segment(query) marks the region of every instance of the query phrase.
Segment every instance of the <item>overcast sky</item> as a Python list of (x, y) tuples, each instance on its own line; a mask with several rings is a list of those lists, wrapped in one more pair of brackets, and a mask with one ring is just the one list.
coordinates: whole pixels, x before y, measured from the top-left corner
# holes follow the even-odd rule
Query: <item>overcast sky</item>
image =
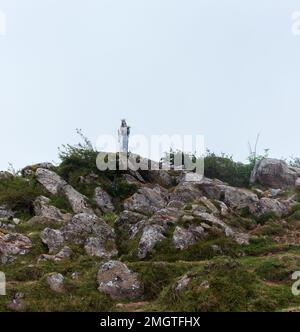
[(9, 161), (17, 168), (40, 161), (57, 161), (57, 148), (63, 143), (75, 143), (79, 140), (74, 129), (79, 128), (95, 143), (100, 134), (115, 134), (121, 118), (125, 117), (132, 126), (132, 134), (201, 134), (205, 136), (206, 147), (218, 153), (225, 152), (233, 155), (236, 160), (245, 160), (248, 154), (247, 141), (254, 142), (257, 133), (261, 133), (259, 149), (270, 148), (270, 155), (276, 157), (300, 156), (300, 36), (292, 35), (292, 13), (300, 10), (300, 0), (53, 0), (0, 0), (0, 12), (5, 13), (7, 24), (6, 36), (0, 36), (0, 169), (7, 169)]

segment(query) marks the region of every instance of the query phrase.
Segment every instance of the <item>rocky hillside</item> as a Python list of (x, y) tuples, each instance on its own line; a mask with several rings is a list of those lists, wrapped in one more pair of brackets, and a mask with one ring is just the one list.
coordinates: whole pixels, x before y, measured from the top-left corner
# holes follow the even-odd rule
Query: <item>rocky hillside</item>
[(177, 171), (101, 172), (94, 166), (94, 155), (84, 154), (73, 156), (65, 156), (60, 166), (45, 163), (24, 168), (19, 176), (5, 172), (0, 175), (0, 270), (5, 272), (7, 281), (7, 296), (0, 296), (0, 311), (186, 311), (255, 311), (296, 310), (300, 305), (300, 298), (292, 294), (292, 273), (300, 268), (300, 170), (275, 159), (264, 159), (256, 163), (251, 176), (251, 184), (247, 188), (235, 187), (217, 179), (204, 178), (201, 183), (186, 182), (184, 174)]

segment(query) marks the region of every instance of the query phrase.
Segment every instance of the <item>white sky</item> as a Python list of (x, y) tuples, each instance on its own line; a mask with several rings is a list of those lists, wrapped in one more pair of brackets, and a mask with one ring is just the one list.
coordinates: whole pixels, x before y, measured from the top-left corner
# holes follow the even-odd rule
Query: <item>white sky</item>
[(248, 154), (247, 141), (255, 142), (256, 133), (261, 132), (260, 149), (271, 148), (270, 155), (276, 157), (300, 156), (300, 36), (293, 35), (291, 31), (293, 11), (300, 11), (300, 0), (53, 0), (0, 0), (0, 11), (6, 15), (8, 33), (0, 38), (0, 169), (6, 169), (10, 161), (17, 169), (34, 162), (57, 161), (57, 147), (65, 143), (75, 143), (79, 141), (74, 129), (79, 128), (95, 143), (100, 134), (115, 134), (121, 118), (125, 117), (131, 126), (133, 134), (179, 134), (204, 134), (207, 147), (213, 151), (230, 153), (238, 160), (245, 160)]

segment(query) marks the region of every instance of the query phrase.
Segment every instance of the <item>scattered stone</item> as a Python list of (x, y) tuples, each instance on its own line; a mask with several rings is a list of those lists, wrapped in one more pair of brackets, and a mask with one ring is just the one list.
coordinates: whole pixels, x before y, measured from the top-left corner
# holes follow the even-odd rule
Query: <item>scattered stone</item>
[(206, 289), (210, 288), (209, 282), (206, 280), (205, 280), (200, 284), (200, 288), (202, 288)]
[(182, 291), (183, 289), (187, 287), (190, 282), (191, 278), (186, 275), (184, 275), (184, 276), (180, 278), (177, 282), (175, 286), (175, 290), (178, 292)]
[(120, 226), (124, 226), (131, 225), (135, 224), (144, 219), (147, 218), (146, 216), (140, 213), (135, 212), (127, 210), (125, 210), (120, 213), (119, 218), (115, 221), (116, 225)]
[(141, 283), (138, 278), (138, 275), (130, 270), (125, 264), (119, 261), (115, 261), (111, 260), (101, 265), (97, 276), (98, 288), (99, 291), (109, 295), (114, 299), (136, 299), (141, 297), (143, 293), (143, 287)]
[(14, 296), (14, 297), (11, 303), (9, 304), (8, 305), (8, 309), (13, 310), (11, 311), (21, 312), (25, 311), (26, 307), (24, 301), (23, 302), (24, 297), (24, 293), (20, 292), (17, 292)]
[(184, 203), (180, 201), (176, 200), (170, 200), (167, 206), (168, 207), (172, 208), (181, 209), (184, 207)]
[(58, 175), (54, 172), (48, 169), (42, 168), (38, 168), (36, 171), (36, 175), (37, 181), (45, 187), (51, 194), (55, 195), (59, 194), (64, 186), (67, 185), (66, 181), (65, 181)]
[(53, 272), (49, 275), (48, 275), (46, 280), (51, 289), (55, 292), (59, 293), (63, 293), (65, 289), (64, 288), (64, 277), (62, 274)]
[(65, 261), (69, 259), (70, 259), (73, 254), (73, 253), (72, 249), (67, 246), (66, 246), (55, 255), (49, 255), (43, 254), (38, 260), (38, 261), (42, 261), (49, 260), (56, 262)]

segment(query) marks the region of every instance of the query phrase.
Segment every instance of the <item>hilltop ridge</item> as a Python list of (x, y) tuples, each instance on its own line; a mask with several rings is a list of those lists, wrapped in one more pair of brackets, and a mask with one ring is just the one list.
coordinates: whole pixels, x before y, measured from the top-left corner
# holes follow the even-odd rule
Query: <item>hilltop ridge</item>
[[(206, 173), (201, 182), (187, 182), (181, 171), (168, 170), (146, 171), (99, 171), (96, 166), (96, 152), (83, 148), (70, 150), (63, 157), (60, 166), (44, 163), (25, 167), (17, 176), (6, 172), (0, 174), (0, 249), (1, 261), (0, 270), (6, 273), (8, 295), (0, 298), (0, 311), (140, 311), (144, 310), (165, 311), (259, 311), (288, 310), (300, 307), (300, 298), (292, 294), (292, 274), (300, 267), (300, 168), (288, 166), (284, 161), (265, 158), (252, 165), (232, 164), (225, 158), (208, 159)], [(220, 174), (219, 178), (208, 178), (209, 174)]]

